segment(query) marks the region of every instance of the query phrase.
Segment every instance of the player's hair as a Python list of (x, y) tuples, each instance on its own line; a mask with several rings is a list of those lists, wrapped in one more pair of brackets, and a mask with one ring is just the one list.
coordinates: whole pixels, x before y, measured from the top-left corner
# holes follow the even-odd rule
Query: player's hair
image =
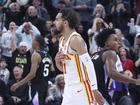
[(63, 19), (68, 21), (69, 25), (69, 27), (73, 29), (77, 27), (76, 26), (80, 23), (80, 18), (77, 12), (72, 9), (66, 8), (67, 9), (60, 10), (59, 13), (62, 13), (62, 17)]
[(110, 36), (110, 35), (115, 34), (115, 30), (113, 29), (104, 29), (100, 32), (99, 33), (95, 38), (95, 39), (97, 46), (101, 47), (102, 49), (104, 47), (106, 42)]
[(39, 35), (37, 35), (36, 37), (35, 35), (35, 40), (38, 42), (41, 49), (44, 49), (45, 45), (45, 41), (43, 37)]

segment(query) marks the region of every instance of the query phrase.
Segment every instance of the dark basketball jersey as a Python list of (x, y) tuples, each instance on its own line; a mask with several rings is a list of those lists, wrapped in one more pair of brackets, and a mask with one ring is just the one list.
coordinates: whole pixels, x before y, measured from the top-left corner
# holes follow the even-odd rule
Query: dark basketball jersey
[(39, 53), (41, 57), (41, 61), (39, 65), (38, 66), (38, 67), (35, 78), (32, 79), (31, 83), (38, 84), (38, 83), (41, 84), (41, 83), (46, 84), (48, 81), (49, 74), (50, 70), (49, 72), (50, 68), (51, 61), (50, 58), (48, 56), (47, 51), (43, 50), (38, 52)]
[(110, 103), (111, 103), (111, 98), (108, 92), (107, 80), (108, 80), (107, 72), (105, 63), (103, 62), (102, 57), (103, 54), (106, 50), (98, 52), (96, 52), (96, 53), (92, 55), (92, 61), (94, 65), (97, 79), (98, 89), (106, 100)]

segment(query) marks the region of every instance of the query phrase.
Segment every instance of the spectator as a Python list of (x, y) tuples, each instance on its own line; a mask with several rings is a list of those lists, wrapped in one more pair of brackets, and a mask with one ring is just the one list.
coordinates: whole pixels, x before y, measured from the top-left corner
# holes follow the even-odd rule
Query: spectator
[(51, 33), (49, 38), (48, 36), (49, 42), (49, 51), (50, 55), (52, 58), (53, 63), (55, 68), (56, 74), (56, 75), (61, 73), (63, 72), (60, 72), (57, 68), (55, 64), (55, 58), (56, 54), (58, 51), (59, 44), (59, 40), (60, 36), (57, 30), (55, 25), (51, 25), (50, 31)]
[(41, 0), (32, 0), (32, 5), (35, 6), (36, 10), (37, 8), (38, 13), (38, 17), (42, 18), (42, 19), (46, 20), (50, 19), (50, 17), (47, 10), (42, 6)]
[[(17, 2), (12, 2), (11, 4), (10, 2), (9, 8), (5, 10), (6, 15), (6, 19), (7, 23), (6, 22), (7, 25), (10, 24), (11, 21), (15, 22), (18, 26), (22, 24), (24, 15), (25, 15), (25, 11), (24, 7), (23, 10)], [(6, 26), (7, 28), (9, 27), (7, 26)], [(18, 18), (17, 19), (17, 17), (18, 17)]]
[(89, 44), (89, 53), (92, 54), (98, 51), (99, 50), (101, 49), (99, 48), (98, 48), (97, 44), (96, 46), (95, 38), (100, 31), (102, 31), (103, 28), (108, 28), (109, 27), (108, 24), (101, 18), (97, 17), (95, 18), (94, 19), (92, 25), (92, 27), (88, 30)]
[(137, 36), (135, 35), (139, 33), (140, 33), (140, 14), (138, 14), (137, 17), (136, 24), (133, 22), (135, 22), (134, 18), (132, 18), (130, 19), (130, 23), (128, 23), (130, 30), (129, 28), (129, 33), (134, 36), (133, 37)]
[(23, 69), (21, 65), (17, 65), (19, 66), (15, 66), (13, 70), (14, 78), (14, 80), (10, 81), (8, 85), (10, 94), (12, 99), (13, 99), (14, 105), (28, 105), (28, 85), (26, 84), (22, 86), (14, 92), (12, 91), (10, 91), (10, 87), (15, 83), (16, 83), (22, 79)]
[(51, 20), (47, 20), (46, 22), (46, 26), (47, 30), (46, 28), (47, 32), (47, 35), (45, 36), (49, 37), (51, 33), (50, 29), (51, 29), (52, 24), (53, 26), (53, 21)]
[(7, 66), (5, 59), (2, 59), (1, 57), (0, 62), (0, 79), (4, 81), (5, 83), (6, 84), (7, 84), (9, 80), (10, 74), (9, 70), (5, 67)]
[(0, 59), (2, 55), (2, 34), (5, 32), (7, 32), (7, 30), (4, 26), (5, 22), (4, 24), (4, 14), (2, 13), (0, 13)]
[(31, 49), (32, 45), (32, 41), (35, 36), (40, 35), (40, 33), (38, 29), (30, 22), (25, 22), (19, 27), (18, 28), (16, 32), (17, 33), (20, 38), (21, 36), (21, 41), (24, 42), (28, 43), (28, 48)]
[(82, 37), (86, 43), (87, 45), (88, 50), (89, 50), (89, 46), (87, 34), (85, 33), (84, 26), (80, 23), (77, 27), (76, 29), (77, 31)]
[(58, 11), (61, 10), (65, 9), (66, 8), (66, 4), (64, 0), (59, 0), (57, 7)]
[(53, 1), (56, 2), (57, 2), (56, 5), (58, 2), (58, 0), (48, 0), (44, 0), (44, 5), (46, 9), (47, 9), (50, 16), (51, 21), (52, 20), (56, 20), (55, 19), (57, 13), (56, 8), (53, 4)]
[[(12, 54), (12, 68), (13, 70), (14, 66), (19, 65), (19, 64), (23, 66), (23, 75), (22, 76), (23, 78), (29, 73), (30, 69), (31, 61), (30, 63), (31, 59), (31, 52), (28, 48), (28, 44), (25, 42), (20, 42), (19, 46), (15, 47), (15, 49)], [(11, 80), (13, 77), (13, 72), (11, 75)]]
[(72, 0), (72, 8), (78, 12), (81, 18), (81, 22), (84, 27), (85, 33), (86, 33), (89, 27), (90, 20), (92, 19), (92, 15), (90, 14), (92, 14), (94, 9), (96, 5), (96, 0), (81, 0), (83, 1), (79, 0)]
[(104, 6), (101, 4), (97, 4), (93, 12), (93, 17), (99, 17), (103, 19), (107, 18), (106, 17), (106, 12)]
[(135, 5), (136, 9), (135, 7), (135, 11), (138, 15), (140, 12), (140, 1), (139, 0), (135, 0)]
[(4, 33), (4, 32), (8, 31), (7, 30), (5, 26), (5, 19), (4, 21), (5, 16), (4, 13), (0, 13), (0, 32)]
[(0, 79), (0, 96), (2, 96), (4, 100), (5, 104), (6, 105), (12, 105), (12, 100), (10, 94), (9, 95), (8, 90), (6, 84), (4, 83), (5, 82)]
[(131, 50), (131, 54), (134, 60), (135, 60), (136, 74), (136, 75), (139, 80), (140, 76), (140, 69), (139, 71), (140, 67), (140, 33), (138, 33), (135, 38), (135, 40), (133, 48)]
[(0, 30), (0, 59), (2, 56), (2, 32)]
[(16, 26), (15, 22), (11, 22), (9, 25), (9, 30), (5, 33), (3, 33), (2, 38), (2, 49), (3, 47), (2, 57), (5, 58), (6, 61), (8, 65), (8, 69), (11, 70), (10, 67), (11, 67), (11, 63), (12, 53), (13, 48), (14, 40), (16, 40)]
[(115, 0), (97, 0), (97, 4), (99, 4), (103, 5), (107, 13), (110, 13), (110, 3)]
[(44, 25), (45, 21), (46, 20), (44, 20), (39, 17), (38, 18), (38, 13), (37, 9), (33, 6), (29, 6), (27, 10), (27, 13), (25, 17), (25, 21), (30, 21), (33, 25), (37, 27), (41, 33), (41, 37), (42, 35), (44, 37), (46, 34), (46, 26)]
[(60, 74), (56, 76), (55, 80), (55, 84), (51, 87), (49, 88), (48, 93), (49, 94), (47, 98), (46, 99), (47, 104), (50, 105), (61, 105), (64, 88), (64, 83), (65, 85), (64, 81), (64, 77), (63, 74)]
[(122, 33), (123, 32), (119, 29), (117, 28), (116, 27), (115, 32), (118, 36), (118, 38), (119, 36), (123, 46), (126, 47), (130, 47), (130, 43), (129, 42), (124, 36)]
[(65, 3), (67, 8), (68, 6), (68, 8), (72, 7), (72, 0), (63, 0)]
[(127, 49), (123, 47), (119, 48), (119, 53), (122, 64), (124, 72), (124, 75), (125, 73), (128, 77), (132, 78), (136, 78), (135, 73), (134, 64), (133, 59), (132, 61), (129, 57), (129, 53)]
[(116, 4), (115, 2), (111, 9), (111, 13), (110, 17), (113, 24), (115, 28), (119, 28), (123, 33), (126, 39), (128, 36), (129, 38), (128, 33), (128, 28), (127, 24), (131, 16), (130, 11), (126, 8), (125, 3), (121, 0), (116, 0)]

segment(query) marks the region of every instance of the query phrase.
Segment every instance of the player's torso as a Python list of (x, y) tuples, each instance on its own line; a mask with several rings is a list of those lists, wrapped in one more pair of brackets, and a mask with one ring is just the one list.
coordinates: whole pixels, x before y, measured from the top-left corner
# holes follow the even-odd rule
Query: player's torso
[(41, 52), (37, 52), (39, 53), (41, 57), (41, 61), (38, 65), (38, 66), (35, 78), (32, 80), (32, 83), (44, 83), (44, 79), (45, 81), (47, 77), (48, 79), (50, 67), (51, 63), (51, 61), (49, 57), (50, 56), (45, 55), (48, 53), (45, 51), (39, 51)]
[(70, 41), (73, 36), (78, 35), (79, 35), (78, 33), (74, 32), (69, 36), (69, 37), (67, 41), (64, 43), (64, 39), (62, 36), (62, 40), (61, 38), (59, 46), (59, 51), (61, 51), (66, 55), (66, 59), (63, 63), (63, 69), (65, 80), (66, 86), (67, 84), (69, 85), (78, 83), (84, 81), (86, 78), (84, 74), (85, 74), (84, 71), (85, 73), (84, 69), (85, 67), (82, 63), (79, 58), (79, 56), (76, 51), (73, 50), (70, 46)]

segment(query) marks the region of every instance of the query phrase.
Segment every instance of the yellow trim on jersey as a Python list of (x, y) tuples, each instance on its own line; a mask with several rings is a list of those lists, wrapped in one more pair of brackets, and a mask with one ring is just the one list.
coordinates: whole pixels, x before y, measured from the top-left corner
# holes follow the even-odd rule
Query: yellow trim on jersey
[(82, 73), (80, 71), (80, 67), (78, 59), (76, 55), (75, 54), (75, 59), (77, 70), (80, 81), (81, 83), (83, 79), (82, 77)]
[(89, 80), (88, 74), (86, 68), (84, 64), (82, 64), (85, 76), (86, 80)]
[[(79, 57), (78, 55), (75, 55), (75, 59), (78, 73), (80, 80), (80, 81), (84, 86), (87, 96), (89, 105), (91, 105), (89, 104), (93, 101), (92, 98), (93, 98), (90, 90), (91, 89), (86, 82), (88, 81), (84, 81), (81, 69)], [(88, 79), (88, 75), (86, 73), (87, 77)]]

